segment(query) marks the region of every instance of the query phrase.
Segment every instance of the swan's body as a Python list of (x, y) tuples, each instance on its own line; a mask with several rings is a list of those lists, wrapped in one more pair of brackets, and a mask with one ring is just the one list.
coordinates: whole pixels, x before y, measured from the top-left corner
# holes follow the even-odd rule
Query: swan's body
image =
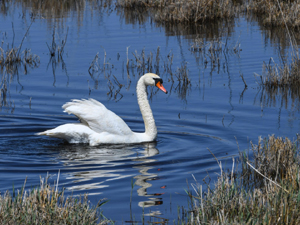
[(145, 125), (145, 133), (139, 133), (133, 132), (123, 120), (113, 112), (109, 110), (101, 103), (93, 99), (85, 100), (74, 100), (63, 105), (64, 112), (75, 115), (79, 118), (81, 123), (72, 123), (59, 126), (53, 129), (38, 133), (38, 135), (46, 135), (52, 137), (64, 139), (70, 143), (88, 143), (93, 146), (101, 144), (116, 144), (135, 143), (150, 142), (155, 140), (157, 135), (157, 130), (152, 112), (147, 97), (146, 89), (148, 85), (156, 86), (166, 93), (167, 92), (162, 85), (162, 80), (157, 74), (148, 73), (141, 77), (138, 82), (136, 90), (138, 102), (143, 118)]

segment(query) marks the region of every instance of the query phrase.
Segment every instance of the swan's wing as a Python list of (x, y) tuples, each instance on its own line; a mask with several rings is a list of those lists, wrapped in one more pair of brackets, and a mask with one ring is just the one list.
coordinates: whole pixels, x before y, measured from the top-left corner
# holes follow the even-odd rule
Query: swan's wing
[(82, 99), (84, 100), (72, 100), (72, 102), (68, 102), (62, 106), (65, 112), (76, 115), (82, 123), (88, 126), (93, 130), (99, 133), (103, 132), (107, 132), (112, 134), (125, 135), (133, 133), (126, 123), (118, 116), (113, 112), (109, 110), (101, 103), (93, 99), (87, 99), (89, 100)]

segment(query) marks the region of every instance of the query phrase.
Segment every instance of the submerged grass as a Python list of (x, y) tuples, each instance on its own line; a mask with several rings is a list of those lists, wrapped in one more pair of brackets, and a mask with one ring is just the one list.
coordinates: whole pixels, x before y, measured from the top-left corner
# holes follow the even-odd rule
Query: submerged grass
[(299, 149), (298, 145), (299, 139), (294, 142), (285, 137), (285, 139), (273, 136), (263, 139), (259, 138), (258, 145), (251, 144), (253, 156), (253, 161), (245, 153), (241, 153), (241, 170), (239, 173), (235, 167), (235, 161), (233, 160), (232, 170), (227, 172), (223, 170), (221, 162), (217, 161), (220, 167), (221, 173), (213, 189), (208, 183), (206, 192), (202, 190), (202, 186), (198, 183), (192, 185), (196, 195), (192, 195), (192, 192), (188, 192), (193, 206), (192, 212), (193, 216), (189, 219), (189, 223), (196, 224), (300, 224), (300, 218), (299, 212), (300, 202), (300, 181), (299, 177), (300, 173), (300, 164)]
[(64, 191), (58, 191), (57, 188), (51, 187), (46, 178), (40, 180), (40, 186), (30, 191), (26, 191), (25, 187), (27, 179), (25, 179), (24, 185), (21, 190), (17, 190), (17, 192), (13, 189), (12, 195), (8, 191), (0, 196), (0, 220), (2, 224), (106, 224), (110, 221), (106, 219), (102, 219), (99, 210), (100, 206), (104, 204), (105, 200), (100, 200), (96, 207), (91, 207), (86, 194), (82, 197), (74, 198), (72, 196), (66, 197), (64, 195)]
[(28, 71), (28, 67), (34, 68), (39, 66), (40, 60), (38, 55), (32, 54), (30, 49), (26, 49), (22, 51), (22, 49), (23, 43), (26, 37), (33, 22), (34, 21), (32, 21), (24, 35), (21, 42), (19, 46), (16, 47), (14, 44), (14, 36), (15, 36), (13, 23), (12, 25), (13, 31), (13, 38), (12, 43), (7, 43), (6, 45), (3, 39), (2, 44), (0, 47), (0, 70), (1, 74), (7, 73), (10, 74), (17, 74), (21, 66), (24, 70), (25, 75)]
[[(0, 83), (0, 111), (3, 106), (12, 106), (13, 104), (12, 102), (8, 103), (8, 98), (10, 91), (10, 85), (13, 80), (15, 76), (19, 77), (19, 72), (21, 71), (25, 74), (27, 74), (30, 68), (37, 68), (40, 63), (40, 59), (38, 55), (31, 53), (31, 49), (25, 48), (23, 51), (22, 47), (25, 39), (26, 38), (30, 28), (34, 21), (32, 20), (25, 33), (19, 45), (17, 47), (14, 42), (15, 34), (14, 29), (14, 25), (12, 24), (13, 35), (12, 42), (6, 43), (5, 39), (6, 35), (3, 36), (2, 43), (0, 47), (0, 72), (1, 76)], [(12, 113), (14, 110), (13, 106)], [(18, 78), (18, 83), (20, 83)]]

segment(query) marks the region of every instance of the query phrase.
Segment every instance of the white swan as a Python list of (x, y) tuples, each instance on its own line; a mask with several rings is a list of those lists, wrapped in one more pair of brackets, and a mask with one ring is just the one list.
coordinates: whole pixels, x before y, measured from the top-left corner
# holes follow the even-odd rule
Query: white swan
[(103, 144), (114, 144), (135, 143), (150, 142), (155, 140), (157, 135), (157, 130), (152, 112), (147, 98), (147, 94), (146, 90), (147, 86), (156, 86), (165, 93), (167, 93), (166, 89), (162, 86), (163, 80), (158, 75), (151, 73), (147, 73), (139, 79), (136, 90), (138, 103), (142, 114), (145, 126), (145, 133), (139, 133), (133, 132), (123, 120), (113, 112), (109, 110), (101, 103), (93, 99), (83, 100), (72, 100), (72, 102), (68, 102), (62, 106), (65, 112), (76, 115), (79, 119), (81, 123), (75, 123), (65, 124), (43, 132), (37, 133), (37, 135), (45, 135), (51, 137), (64, 139), (70, 143), (88, 143), (92, 146)]

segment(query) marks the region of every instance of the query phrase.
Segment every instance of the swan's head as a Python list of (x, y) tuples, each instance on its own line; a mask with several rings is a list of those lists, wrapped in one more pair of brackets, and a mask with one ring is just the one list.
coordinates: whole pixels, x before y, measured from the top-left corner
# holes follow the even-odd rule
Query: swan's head
[(149, 86), (155, 86), (159, 88), (161, 90), (167, 94), (168, 93), (165, 88), (164, 88), (162, 84), (163, 82), (162, 78), (161, 78), (157, 75), (153, 73), (148, 73), (143, 76), (144, 78), (144, 83)]

